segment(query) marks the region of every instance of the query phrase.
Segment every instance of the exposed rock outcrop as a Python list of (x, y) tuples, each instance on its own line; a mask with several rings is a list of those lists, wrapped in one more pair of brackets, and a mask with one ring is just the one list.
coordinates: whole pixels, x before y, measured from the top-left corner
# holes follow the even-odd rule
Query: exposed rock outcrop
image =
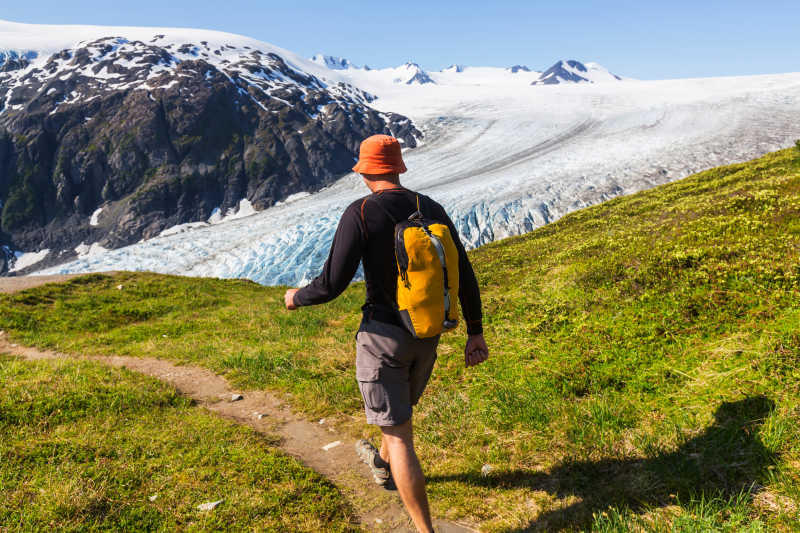
[[(396, 114), (379, 112), (368, 106), (374, 97), (348, 84), (330, 84), (288, 63), (279, 55), (246, 47), (211, 47), (206, 42), (169, 44), (155, 36), (150, 43), (109, 36), (32, 63), (18, 54), (0, 63), (0, 244), (19, 250), (72, 250), (77, 244), (97, 242), (110, 249), (153, 236), (172, 225), (207, 219), (215, 208), (232, 209), (245, 197), (257, 208), (267, 207), (295, 192), (317, 190), (350, 171), (362, 138), (375, 133), (393, 134), (413, 148), (421, 134), (409, 119)], [(71, 252), (48, 258), (47, 263), (69, 259)]]

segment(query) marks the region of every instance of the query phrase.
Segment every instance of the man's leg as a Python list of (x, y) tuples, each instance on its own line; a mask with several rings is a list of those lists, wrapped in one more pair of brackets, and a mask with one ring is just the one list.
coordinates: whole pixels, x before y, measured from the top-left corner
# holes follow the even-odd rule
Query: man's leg
[(389, 454), (388, 449), (387, 438), (384, 433), (382, 436), (379, 454), (382, 460), (388, 464), (389, 462)]
[(433, 530), (425, 487), (425, 481), (419, 461), (414, 450), (412, 422), (410, 418), (408, 421), (398, 426), (381, 426), (383, 435), (380, 452), (381, 458), (389, 462), (393, 479), (403, 502), (417, 529), (423, 533), (431, 533)]

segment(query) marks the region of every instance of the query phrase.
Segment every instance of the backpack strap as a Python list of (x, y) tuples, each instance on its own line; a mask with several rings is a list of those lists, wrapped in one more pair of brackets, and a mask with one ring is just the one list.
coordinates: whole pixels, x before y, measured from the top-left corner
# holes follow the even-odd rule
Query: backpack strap
[(366, 197), (362, 202), (360, 209), (360, 216), (365, 233), (365, 236), (367, 233), (366, 222), (364, 213), (365, 205), (369, 197)]
[[(365, 216), (365, 206), (368, 200), (372, 199), (375, 204), (380, 208), (393, 224), (397, 224), (398, 222), (396, 218), (385, 208), (379, 200), (380, 195), (374, 193), (366, 197), (362, 202), (360, 210), (360, 214), (365, 233), (368, 237), (367, 226)], [(416, 198), (416, 211), (409, 216), (408, 219), (420, 218), (424, 218), (424, 215), (421, 209), (421, 199), (419, 194), (415, 194)]]
[(375, 204), (376, 203), (393, 224), (397, 224), (397, 220), (392, 215), (379, 200), (380, 196), (378, 195), (372, 195), (367, 199), (372, 198)]
[(397, 221), (391, 214), (382, 204), (378, 199), (379, 197), (373, 194), (374, 195), (367, 196), (362, 202), (360, 212), (363, 225), (366, 233), (367, 225), (366, 226), (365, 212), (365, 206), (368, 200), (372, 199), (375, 204), (379, 207), (390, 220), (393, 224), (397, 224)]
[(421, 209), (421, 204), (420, 195), (416, 193), (416, 211), (409, 216), (409, 220), (416, 218), (417, 218), (421, 219), (425, 217)]

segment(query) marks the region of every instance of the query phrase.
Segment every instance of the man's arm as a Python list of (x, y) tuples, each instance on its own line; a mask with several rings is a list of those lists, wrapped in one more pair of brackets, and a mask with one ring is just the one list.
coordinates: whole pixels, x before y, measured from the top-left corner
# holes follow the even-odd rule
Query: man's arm
[(285, 304), (287, 309), (292, 310), (302, 306), (321, 304), (332, 300), (338, 296), (346, 289), (356, 272), (362, 257), (365, 241), (360, 219), (356, 209), (348, 208), (342, 216), (333, 239), (328, 257), (321, 273), (308, 285), (300, 289), (288, 289), (285, 294)]
[(468, 337), (465, 349), (465, 365), (468, 367), (477, 365), (487, 360), (489, 356), (489, 350), (483, 335), (481, 301), (479, 287), (471, 264), (464, 248), (452, 222), (448, 219), (451, 232), (455, 237), (456, 245), (459, 252), (459, 297), (466, 322)]
[(441, 206), (437, 206), (442, 210), (437, 216), (447, 224), (455, 243), (459, 257), (459, 298), (467, 329), (468, 338), (465, 349), (465, 366), (473, 366), (481, 363), (488, 359), (489, 353), (488, 347), (483, 336), (482, 317), (482, 308), (480, 291), (475, 274), (455, 225)]
[(453, 222), (442, 208), (439, 218), (447, 224), (458, 252), (459, 264), (459, 298), (463, 315), (467, 326), (467, 334), (472, 335), (482, 334), (482, 308), (479, 286), (468, 256)]

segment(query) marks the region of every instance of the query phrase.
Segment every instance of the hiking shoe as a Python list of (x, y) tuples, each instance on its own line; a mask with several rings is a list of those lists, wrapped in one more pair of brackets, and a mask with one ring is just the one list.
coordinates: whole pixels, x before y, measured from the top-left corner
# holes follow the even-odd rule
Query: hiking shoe
[(389, 465), (381, 458), (378, 450), (367, 440), (361, 439), (355, 443), (356, 452), (362, 461), (369, 466), (376, 483), (388, 490), (395, 490), (396, 488), (393, 481)]

